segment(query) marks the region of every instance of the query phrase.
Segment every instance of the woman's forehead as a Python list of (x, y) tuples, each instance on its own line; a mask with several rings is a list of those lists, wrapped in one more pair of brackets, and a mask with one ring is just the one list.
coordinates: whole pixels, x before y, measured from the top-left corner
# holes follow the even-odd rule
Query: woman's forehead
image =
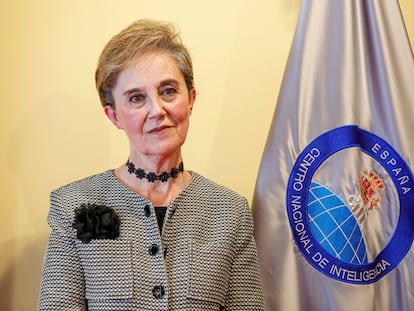
[[(147, 53), (136, 58), (132, 61), (129, 64), (125, 69), (120, 72), (115, 87), (123, 85), (124, 86), (132, 83), (140, 85), (153, 84), (165, 84), (165, 81), (177, 81), (177, 83), (185, 83), (184, 76), (178, 67), (174, 58), (167, 54), (168, 53)], [(137, 88), (137, 85), (133, 86)]]

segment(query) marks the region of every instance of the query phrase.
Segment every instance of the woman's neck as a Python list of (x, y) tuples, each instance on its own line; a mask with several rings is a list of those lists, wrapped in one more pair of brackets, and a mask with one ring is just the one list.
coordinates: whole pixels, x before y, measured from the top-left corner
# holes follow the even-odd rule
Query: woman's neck
[(173, 200), (185, 187), (191, 180), (191, 174), (186, 171), (181, 172), (174, 178), (168, 178), (168, 180), (164, 182), (160, 180), (156, 180), (152, 182), (149, 181), (145, 178), (140, 179), (136, 176), (128, 171), (128, 168), (125, 164), (115, 170), (115, 176), (124, 184), (139, 195), (146, 198), (153, 203), (154, 206), (167, 206), (171, 200)]
[(128, 161), (134, 165), (136, 169), (141, 169), (146, 172), (151, 172), (157, 174), (157, 175), (163, 172), (170, 172), (174, 168), (178, 168), (182, 160), (181, 151), (174, 154), (162, 155), (147, 155), (137, 154), (131, 151)]

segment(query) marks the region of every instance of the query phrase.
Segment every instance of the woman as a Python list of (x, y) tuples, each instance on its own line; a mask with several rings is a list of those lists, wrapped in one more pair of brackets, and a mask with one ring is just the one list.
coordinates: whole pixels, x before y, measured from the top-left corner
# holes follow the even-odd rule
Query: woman
[(105, 114), (116, 127), (125, 131), (130, 143), (129, 157), (126, 163), (115, 169), (64, 186), (51, 193), (51, 207), (48, 219), (51, 231), (45, 256), (38, 310), (263, 310), (263, 299), (251, 216), (247, 201), (236, 193), (203, 177), (195, 172), (184, 170), (181, 148), (187, 135), (189, 120), (196, 97), (191, 58), (171, 24), (141, 19), (111, 38), (102, 52), (96, 73), (96, 85)]

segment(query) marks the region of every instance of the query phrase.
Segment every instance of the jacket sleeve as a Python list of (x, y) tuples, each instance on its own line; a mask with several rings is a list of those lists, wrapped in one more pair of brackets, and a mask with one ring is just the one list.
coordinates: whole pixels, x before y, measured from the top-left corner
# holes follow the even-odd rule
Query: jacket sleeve
[(48, 217), (48, 222), (51, 230), (45, 255), (43, 265), (41, 285), (38, 306), (38, 310), (87, 310), (85, 295), (85, 284), (82, 267), (78, 253), (75, 246), (75, 239), (76, 237), (72, 228), (73, 216), (71, 211), (66, 211), (65, 208), (69, 208), (64, 203), (58, 191), (51, 192), (50, 201), (51, 206)]
[(257, 254), (256, 244), (253, 235), (253, 222), (250, 210), (246, 200), (240, 224), (238, 235), (236, 254), (231, 271), (229, 289), (226, 298), (225, 310), (236, 310), (240, 311), (245, 310), (264, 310), (264, 303), (263, 292)]

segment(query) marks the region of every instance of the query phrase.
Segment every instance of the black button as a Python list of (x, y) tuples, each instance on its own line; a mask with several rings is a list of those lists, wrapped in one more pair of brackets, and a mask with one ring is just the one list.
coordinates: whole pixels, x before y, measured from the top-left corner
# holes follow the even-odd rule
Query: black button
[(146, 218), (147, 216), (148, 218), (151, 214), (150, 205), (145, 205), (144, 210)]
[(159, 249), (159, 248), (157, 244), (152, 244), (149, 249), (149, 252), (151, 256), (154, 256), (158, 253)]
[(156, 299), (162, 299), (165, 294), (165, 290), (163, 286), (155, 286), (152, 291), (153, 295)]

